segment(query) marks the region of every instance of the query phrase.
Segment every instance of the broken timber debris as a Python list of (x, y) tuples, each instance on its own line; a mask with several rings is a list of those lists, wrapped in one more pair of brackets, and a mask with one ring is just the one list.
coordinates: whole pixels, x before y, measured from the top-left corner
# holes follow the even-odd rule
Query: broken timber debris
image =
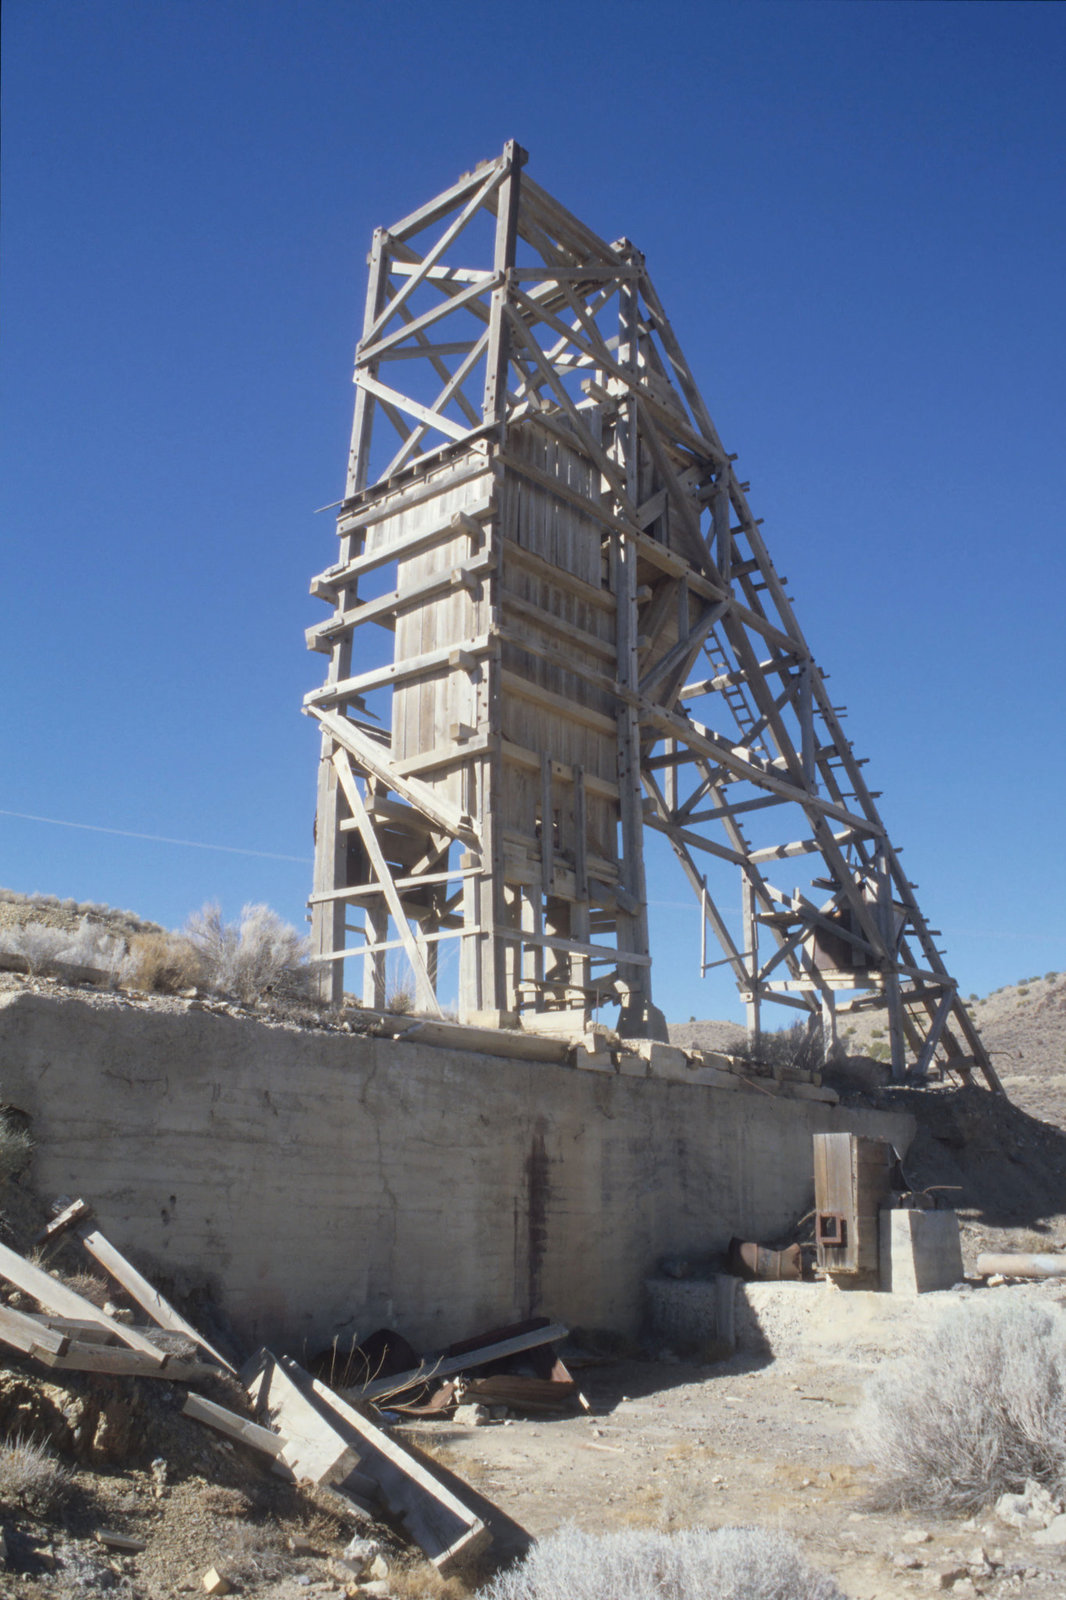
[(367, 1410), (351, 1406), (288, 1358), (279, 1358), (264, 1350), (244, 1370), (246, 1386), (258, 1412), (271, 1418), (287, 1439), (280, 1459), (295, 1475), (309, 1476), (359, 1502), (361, 1493), (379, 1497), (385, 1508), (398, 1519), (437, 1569), (445, 1576), (460, 1560), (478, 1553), (491, 1539), (485, 1524), (455, 1494), (436, 1479), (430, 1465), (377, 1424)]
[(568, 1329), (560, 1324), (545, 1324), (538, 1320), (538, 1326), (527, 1325), (522, 1332), (508, 1332), (508, 1336), (497, 1338), (484, 1335), (484, 1342), (470, 1341), (461, 1346), (453, 1346), (433, 1360), (425, 1359), (417, 1369), (376, 1379), (356, 1390), (347, 1391), (349, 1397), (364, 1402), (386, 1397), (391, 1399), (433, 1380), (442, 1380), (498, 1360), (558, 1342), (567, 1336)]

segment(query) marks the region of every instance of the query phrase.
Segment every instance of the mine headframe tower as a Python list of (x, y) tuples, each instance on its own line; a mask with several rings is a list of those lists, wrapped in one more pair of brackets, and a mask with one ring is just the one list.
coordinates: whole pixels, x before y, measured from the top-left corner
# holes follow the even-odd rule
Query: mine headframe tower
[[(413, 977), (413, 1006), (439, 1015), (438, 973), (457, 948), (459, 1018), (499, 1023), (532, 1012), (618, 1006), (622, 1034), (654, 1033), (643, 830), (665, 834), (700, 904), (700, 963), (706, 971), (709, 928), (746, 1004), (749, 1030), (761, 1031), (768, 1002), (795, 1009), (834, 1038), (837, 1014), (860, 1007), (886, 1007), (894, 1075), (924, 1077), (935, 1058), (957, 1077), (999, 1081), (922, 915), (752, 513), (638, 250), (625, 239), (607, 244), (529, 178), (516, 144), (372, 240), (365, 318), (355, 364), (356, 403), (337, 561), (311, 583), (333, 614), (308, 632), (309, 645), (330, 658), (326, 682), (304, 704), (322, 730), (311, 935), (326, 997), (341, 998), (345, 958), (361, 958), (363, 1003), (384, 1007), (388, 952), (402, 951)], [(774, 884), (783, 862), (814, 860), (809, 893)], [(718, 886), (724, 864), (741, 878), (740, 905)]]

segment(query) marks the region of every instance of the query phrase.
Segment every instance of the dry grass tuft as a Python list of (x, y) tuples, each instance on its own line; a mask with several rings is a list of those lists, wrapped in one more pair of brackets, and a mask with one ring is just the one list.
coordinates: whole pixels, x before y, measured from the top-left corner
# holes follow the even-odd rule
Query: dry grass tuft
[(162, 933), (134, 934), (130, 941), (129, 950), (121, 968), (121, 978), (124, 985), (149, 992), (177, 993), (202, 982), (202, 962), (197, 950), (188, 938), (176, 934)]
[(0, 1111), (0, 1185), (16, 1177), (25, 1169), (32, 1157), (35, 1147), (34, 1141), (28, 1130)]
[(47, 1446), (20, 1436), (0, 1443), (0, 1503), (11, 1511), (20, 1510), (34, 1517), (43, 1518), (59, 1509), (70, 1497), (72, 1486), (70, 1474), (51, 1453)]
[(1066, 1316), (1055, 1307), (1002, 1302), (961, 1307), (947, 1317), (922, 1349), (880, 1370), (868, 1386), (856, 1430), (877, 1476), (876, 1504), (888, 1508), (915, 1508), (948, 1514), (975, 1514), (1006, 1492), (1020, 1492), (1032, 1477), (1056, 1495), (1066, 1494)]

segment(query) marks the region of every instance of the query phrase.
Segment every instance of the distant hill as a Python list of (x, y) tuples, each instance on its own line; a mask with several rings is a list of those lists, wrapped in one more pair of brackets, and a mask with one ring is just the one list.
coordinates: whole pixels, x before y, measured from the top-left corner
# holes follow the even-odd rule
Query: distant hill
[[(1020, 1108), (1032, 1115), (1066, 1130), (1066, 972), (1059, 972), (1003, 988), (986, 997), (967, 1002), (1007, 1094)], [(720, 1020), (706, 1020), (670, 1025), (670, 1042), (683, 1046), (726, 1051), (743, 1036), (743, 1029), (736, 1023)], [(859, 1013), (854, 1019), (842, 1020), (841, 1032), (849, 1055), (888, 1055), (884, 1013)]]

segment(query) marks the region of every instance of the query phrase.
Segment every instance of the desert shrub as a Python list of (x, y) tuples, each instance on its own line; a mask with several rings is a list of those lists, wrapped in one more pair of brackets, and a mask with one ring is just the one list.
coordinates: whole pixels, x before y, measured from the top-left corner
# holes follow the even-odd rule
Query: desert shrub
[(68, 1499), (71, 1491), (71, 1476), (45, 1445), (19, 1436), (0, 1442), (0, 1502), (11, 1511), (20, 1510), (37, 1517), (43, 1517), (56, 1510)]
[(86, 916), (82, 916), (76, 934), (69, 938), (59, 954), (64, 962), (99, 970), (114, 976), (118, 971), (126, 951), (126, 942), (93, 922)]
[(175, 993), (198, 984), (202, 980), (203, 966), (200, 954), (189, 938), (169, 933), (134, 934), (130, 940), (128, 952), (120, 967), (121, 981), (127, 986), (151, 992)]
[(809, 1027), (800, 1021), (790, 1026), (779, 1030), (757, 1034), (753, 1039), (741, 1041), (731, 1047), (731, 1053), (739, 1058), (771, 1068), (794, 1068), (807, 1071), (821, 1070), (824, 1060), (821, 1023)]
[(808, 1567), (795, 1544), (784, 1536), (754, 1528), (694, 1529), (673, 1533), (634, 1530), (593, 1536), (566, 1526), (534, 1546), (520, 1565), (496, 1577), (480, 1594), (482, 1600), (649, 1600), (753, 1600), (843, 1600), (842, 1592), (831, 1578)]
[(0, 1111), (0, 1183), (5, 1183), (23, 1171), (31, 1158), (35, 1147), (34, 1141), (28, 1131), (9, 1116)]
[(999, 1303), (958, 1308), (943, 1320), (922, 1349), (880, 1370), (868, 1386), (857, 1422), (857, 1433), (877, 1476), (876, 1502), (887, 1507), (917, 1507), (949, 1514), (975, 1514), (1006, 1492), (1022, 1492), (1027, 1479), (1034, 1478), (1056, 1494), (1066, 1493), (1066, 1316), (1057, 1307)]
[(251, 1002), (269, 993), (284, 999), (302, 993), (306, 986), (308, 942), (266, 905), (245, 905), (239, 923), (223, 923), (219, 905), (210, 903), (189, 918), (184, 933), (200, 958), (205, 983), (215, 989)]
[(22, 957), (31, 976), (36, 977), (50, 970), (70, 941), (69, 931), (51, 927), (43, 923), (32, 921), (2, 930), (2, 947), (12, 954)]
[(1050, 971), (1045, 974), (1045, 981), (1050, 981), (1057, 977), (1058, 973), (1055, 971)]

